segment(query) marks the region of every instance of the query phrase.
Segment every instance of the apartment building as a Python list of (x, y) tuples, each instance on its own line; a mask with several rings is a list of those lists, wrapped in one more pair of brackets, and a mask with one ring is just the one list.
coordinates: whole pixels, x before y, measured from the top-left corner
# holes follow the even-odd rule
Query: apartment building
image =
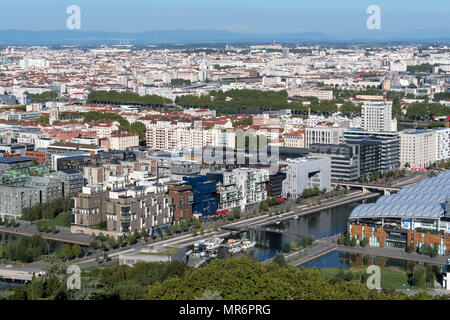
[(305, 130), (299, 130), (288, 133), (284, 137), (284, 147), (297, 148), (305, 148)]
[(109, 139), (109, 149), (112, 150), (125, 150), (132, 147), (137, 146), (139, 146), (139, 135), (135, 133), (121, 132), (116, 132), (112, 133)]
[(236, 183), (241, 192), (242, 198), (240, 201), (240, 207), (242, 212), (247, 209), (251, 209), (260, 202), (267, 199), (267, 194), (266, 185), (269, 180), (269, 171), (266, 169), (242, 168), (237, 168), (232, 171), (236, 178)]
[(366, 131), (397, 131), (397, 124), (395, 118), (393, 122), (392, 115), (392, 105), (388, 103), (376, 103), (371, 104), (363, 104), (361, 108), (361, 128)]
[(148, 147), (157, 150), (163, 150), (168, 151), (178, 149), (187, 149), (200, 148), (204, 146), (225, 146), (233, 148), (235, 147), (235, 136), (234, 132), (226, 132), (220, 129), (210, 129), (194, 128), (190, 129), (186, 128), (161, 127), (157, 126), (148, 126), (146, 132), (146, 142)]
[(165, 226), (169, 226), (173, 219), (173, 206), (171, 205), (170, 198), (163, 185), (156, 185), (151, 188), (140, 186), (129, 189), (119, 189), (110, 191), (106, 203), (106, 212), (107, 230), (113, 232), (122, 233), (126, 233), (144, 229), (151, 233), (156, 232), (157, 228), (161, 228)]
[(119, 131), (119, 127), (120, 123), (116, 121), (115, 121), (111, 123), (105, 123), (93, 125), (91, 128), (92, 131), (96, 132), (96, 134), (97, 138), (102, 139), (104, 138), (108, 139), (110, 138), (112, 133), (118, 131)]
[(314, 144), (309, 147), (311, 157), (312, 156), (325, 156), (331, 158), (331, 179), (338, 181), (354, 181), (359, 179), (360, 175), (360, 165), (359, 148), (355, 145), (348, 145), (342, 144), (338, 145), (324, 144)]
[(386, 172), (396, 170), (398, 170), (400, 163), (400, 139), (399, 132), (377, 131), (364, 131), (360, 129), (349, 129), (344, 132), (344, 139), (346, 144), (351, 144), (355, 142), (366, 140), (371, 141), (377, 141), (381, 143), (381, 155), (380, 172)]
[(181, 182), (173, 182), (167, 183), (168, 189), (168, 193), (171, 200), (171, 204), (173, 205), (173, 220), (177, 222), (188, 219), (192, 218), (192, 214), (193, 194), (191, 186)]
[(25, 207), (29, 207), (34, 205), (40, 203), (39, 198), (39, 194), (38, 189), (34, 188), (26, 187), (4, 186), (0, 186), (0, 215), (3, 219), (6, 218), (19, 218), (22, 213), (22, 209)]
[(345, 129), (340, 127), (310, 127), (305, 129), (306, 138), (305, 141), (305, 147), (307, 148), (313, 144), (339, 144), (343, 142), (344, 138), (344, 133)]
[(450, 129), (448, 128), (438, 128), (436, 131), (436, 160), (438, 161), (442, 160), (446, 160), (450, 158)]
[(216, 182), (218, 198), (218, 210), (230, 209), (240, 207), (240, 203), (243, 197), (242, 192), (239, 188), (236, 180), (236, 176), (233, 172), (229, 171), (220, 171), (216, 172), (207, 173), (207, 179)]
[(436, 150), (437, 145), (436, 140), (436, 130), (421, 130), (419, 131), (406, 131), (400, 132), (400, 162), (403, 167), (407, 166), (414, 168), (422, 169), (426, 167), (431, 163), (435, 162), (437, 153)]
[(88, 227), (93, 227), (97, 225), (106, 220), (105, 208), (108, 195), (108, 192), (106, 191), (104, 186), (100, 184), (101, 185), (91, 185), (83, 187), (81, 192), (76, 197), (72, 198), (72, 213), (74, 217), (74, 224), (79, 226)]

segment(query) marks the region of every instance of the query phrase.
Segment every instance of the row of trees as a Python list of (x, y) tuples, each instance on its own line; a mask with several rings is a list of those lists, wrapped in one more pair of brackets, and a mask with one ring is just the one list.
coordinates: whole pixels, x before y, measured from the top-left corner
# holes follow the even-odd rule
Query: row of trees
[[(296, 299), (301, 300), (317, 299), (324, 300), (369, 300), (432, 299), (426, 292), (411, 296), (391, 290), (369, 290), (365, 284), (365, 280), (345, 273), (332, 279), (325, 278), (318, 268), (308, 269), (288, 266), (282, 255), (275, 256), (274, 263), (263, 263), (247, 258), (216, 259), (203, 268), (190, 268), (183, 262), (157, 263), (138, 263), (132, 267), (124, 265), (115, 265), (94, 268), (87, 273), (82, 274), (81, 289), (73, 290), (66, 289), (68, 263), (55, 259), (44, 266), (45, 275), (34, 279), (22, 289), (18, 288), (6, 289), (10, 299), (32, 300), (37, 299), (99, 299), (112, 299), (135, 300), (145, 299), (160, 300), (192, 300), (197, 299), (254, 300), (258, 299), (269, 300), (275, 299), (286, 300)], [(413, 272), (412, 281), (419, 287), (423, 277), (431, 281), (432, 277), (427, 275), (427, 271), (422, 272), (419, 267)]]
[(117, 113), (103, 113), (95, 111), (90, 111), (84, 114), (84, 123), (96, 123), (107, 120), (115, 121), (119, 122), (119, 130), (128, 132), (137, 133), (139, 134), (139, 141), (145, 141), (146, 128), (144, 123), (138, 121), (131, 124), (125, 119)]
[(66, 212), (71, 209), (71, 197), (64, 197), (66, 198), (61, 198), (45, 203), (40, 203), (30, 207), (23, 208), (22, 213), (22, 219), (29, 221), (34, 221), (42, 219), (52, 219), (62, 212)]
[(55, 91), (47, 91), (40, 94), (30, 94), (30, 93), (26, 91), (24, 94), (30, 96), (33, 103), (43, 103), (54, 100), (55, 99), (59, 96), (58, 95)]
[(157, 95), (145, 95), (141, 96), (138, 94), (130, 92), (104, 91), (93, 91), (88, 94), (87, 101), (88, 103), (111, 104), (138, 104), (146, 106), (157, 106), (166, 104), (170, 104), (173, 102), (171, 100)]
[(193, 107), (206, 107), (213, 110), (216, 110), (217, 114), (233, 114), (238, 113), (239, 109), (243, 109), (245, 108), (257, 110), (268, 109), (275, 109), (273, 110), (289, 108), (287, 98), (287, 92), (284, 90), (276, 92), (274, 91), (265, 91), (245, 89), (234, 89), (227, 91), (212, 91), (207, 95), (203, 95), (199, 97), (193, 96), (185, 96), (177, 97), (175, 101), (177, 105)]
[(14, 261), (18, 261), (28, 263), (36, 260), (46, 253), (47, 249), (47, 243), (41, 236), (37, 235), (32, 235), (34, 236), (20, 238), (19, 240), (15, 241), (8, 242), (7, 244), (2, 244), (1, 248), (1, 252), (2, 258), (7, 259)]

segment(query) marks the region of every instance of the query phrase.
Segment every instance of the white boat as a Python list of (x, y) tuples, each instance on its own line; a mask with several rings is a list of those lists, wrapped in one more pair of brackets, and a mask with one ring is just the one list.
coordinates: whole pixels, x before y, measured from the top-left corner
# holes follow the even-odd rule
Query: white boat
[(241, 251), (242, 249), (242, 247), (238, 246), (236, 247), (232, 247), (230, 250), (231, 253), (237, 253)]
[(205, 241), (206, 249), (209, 250), (215, 250), (219, 248), (224, 240), (223, 238), (215, 237), (213, 240), (209, 241)]
[(243, 240), (241, 247), (243, 250), (247, 250), (248, 249), (256, 246), (256, 242), (254, 241), (247, 240)]
[(235, 239), (229, 239), (227, 245), (229, 248), (233, 248), (240, 247), (240, 246), (242, 242), (241, 240)]

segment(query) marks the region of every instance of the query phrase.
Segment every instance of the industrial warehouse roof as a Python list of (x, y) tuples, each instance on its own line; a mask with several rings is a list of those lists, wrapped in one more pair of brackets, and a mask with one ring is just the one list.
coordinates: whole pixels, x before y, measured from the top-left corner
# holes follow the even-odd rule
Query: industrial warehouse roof
[(360, 205), (353, 210), (349, 218), (351, 220), (365, 218), (404, 218), (408, 219), (412, 218), (433, 219), (439, 219), (444, 213), (443, 207), (439, 204), (413, 204), (403, 203), (381, 204), (376, 203), (374, 204), (364, 204)]
[(432, 219), (439, 219), (445, 212), (445, 205), (448, 198), (450, 201), (450, 172), (446, 171), (433, 178), (427, 179), (416, 185), (408, 186), (403, 188), (396, 194), (381, 196), (376, 203), (370, 204), (362, 204), (355, 208), (349, 216), (349, 220), (368, 218), (402, 218), (409, 219), (413, 218)]

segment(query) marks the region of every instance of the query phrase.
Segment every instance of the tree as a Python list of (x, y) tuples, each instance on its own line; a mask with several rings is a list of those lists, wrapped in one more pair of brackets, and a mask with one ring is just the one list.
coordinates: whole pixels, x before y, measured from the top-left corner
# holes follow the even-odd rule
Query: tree
[(364, 247), (368, 244), (368, 239), (369, 238), (365, 237), (361, 240), (360, 244), (363, 248)]
[(107, 242), (109, 247), (112, 249), (114, 249), (116, 247), (117, 243), (115, 239), (111, 237), (112, 238), (109, 238)]
[(90, 242), (89, 247), (90, 248), (94, 250), (98, 248), (98, 242), (94, 240)]
[(411, 284), (412, 285), (416, 287), (425, 287), (426, 281), (425, 269), (423, 266), (417, 265), (414, 269), (413, 275), (410, 282)]
[(288, 253), (292, 250), (291, 247), (292, 246), (288, 243), (285, 243), (283, 246), (283, 252)]
[(73, 256), (78, 257), (81, 255), (81, 249), (79, 245), (78, 244), (74, 244), (72, 247), (72, 252)]
[(72, 251), (72, 247), (69, 244), (65, 244), (61, 252), (62, 257), (67, 260), (73, 257), (74, 255)]
[(274, 257), (273, 262), (279, 266), (284, 268), (287, 267), (287, 262), (286, 262), (283, 254), (279, 253)]

